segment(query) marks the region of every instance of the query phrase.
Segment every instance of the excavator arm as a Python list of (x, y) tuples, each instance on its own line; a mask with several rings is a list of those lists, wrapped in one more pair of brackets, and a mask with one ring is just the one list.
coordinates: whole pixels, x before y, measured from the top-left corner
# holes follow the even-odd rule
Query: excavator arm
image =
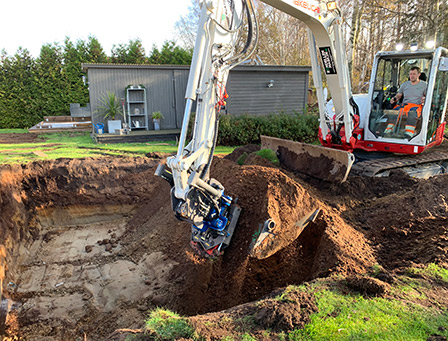
[[(172, 186), (171, 195), (173, 209), (177, 218), (187, 221), (192, 224), (192, 246), (200, 254), (204, 256), (216, 257), (228, 246), (240, 213), (240, 207), (236, 204), (236, 200), (224, 194), (224, 187), (215, 179), (210, 178), (209, 174), (218, 132), (219, 115), (227, 97), (226, 86), (229, 70), (250, 57), (256, 46), (257, 28), (252, 2), (248, 0), (234, 1), (222, 0), (202, 1), (200, 20), (186, 92), (186, 105), (178, 150), (176, 155), (167, 159), (166, 165), (159, 165), (156, 174), (168, 180)], [(196, 112), (191, 141), (186, 145), (187, 134), (191, 113), (195, 103)], [(240, 40), (243, 34), (247, 37), (244, 43)]]
[[(335, 1), (291, 0), (262, 0), (266, 3), (300, 20), (309, 27), (308, 36), (314, 84), (316, 88), (320, 115), (320, 134), (322, 142), (344, 150), (352, 150), (355, 142), (353, 132), (359, 122), (359, 114), (357, 106), (352, 97), (348, 66), (345, 51), (346, 47), (342, 36), (340, 12)], [(320, 66), (318, 60), (319, 55), (323, 65), (327, 83), (334, 105), (334, 113), (327, 112)], [(342, 139), (340, 132), (344, 129)]]
[[(236, 204), (236, 200), (224, 194), (224, 187), (216, 180), (209, 177), (209, 172), (217, 136), (220, 111), (225, 104), (227, 78), (231, 69), (250, 57), (256, 46), (258, 31), (252, 0), (203, 0), (201, 4), (201, 14), (186, 93), (186, 105), (177, 155), (168, 158), (166, 162), (158, 167), (156, 174), (166, 179), (172, 186), (171, 192), (172, 206), (177, 218), (187, 221), (192, 225), (192, 245), (201, 255), (214, 257), (219, 255), (229, 244), (240, 213), (240, 207)], [(320, 112), (321, 134), (325, 141), (344, 147), (352, 143), (356, 112), (351, 96), (351, 90), (341, 33), (339, 12), (334, 2), (305, 0), (265, 0), (264, 2), (303, 21), (310, 29), (309, 37), (314, 81), (316, 86)], [(326, 110), (318, 54), (321, 57), (335, 109), (335, 114), (329, 114)], [(195, 104), (196, 112), (191, 141), (186, 144), (190, 116)], [(345, 130), (345, 134), (341, 139), (341, 129)]]

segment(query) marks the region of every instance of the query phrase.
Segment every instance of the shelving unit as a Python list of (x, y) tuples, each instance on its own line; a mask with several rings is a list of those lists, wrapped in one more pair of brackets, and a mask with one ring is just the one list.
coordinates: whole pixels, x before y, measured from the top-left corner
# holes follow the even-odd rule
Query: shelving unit
[(131, 130), (136, 130), (143, 129), (148, 130), (148, 117), (146, 95), (146, 90), (144, 86), (140, 85), (137, 86), (133, 85), (129, 85), (126, 89), (126, 98), (128, 123)]

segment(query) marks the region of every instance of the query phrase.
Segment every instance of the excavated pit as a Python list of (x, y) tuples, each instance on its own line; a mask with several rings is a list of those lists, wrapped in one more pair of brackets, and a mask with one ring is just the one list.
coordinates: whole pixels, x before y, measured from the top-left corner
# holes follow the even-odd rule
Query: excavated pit
[[(371, 179), (354, 178), (339, 186), (301, 179), (296, 175), (282, 171), (255, 157), (251, 158), (252, 165), (240, 166), (229, 159), (215, 158), (211, 175), (222, 182), (228, 194), (238, 198), (243, 210), (231, 244), (222, 257), (214, 261), (199, 259), (189, 250), (190, 227), (185, 223), (176, 220), (171, 210), (168, 183), (153, 175), (158, 160), (147, 158), (111, 158), (36, 162), (23, 166), (2, 166), (0, 192), (0, 261), (3, 269), (2, 332), (6, 339), (53, 340), (83, 339), (108, 340), (116, 328), (140, 328), (149, 310), (161, 306), (189, 315), (219, 311), (261, 298), (282, 287), (337, 273), (342, 275), (363, 274), (376, 262), (390, 270), (413, 263), (437, 262), (445, 264), (448, 247), (446, 194), (448, 189), (447, 176), (441, 176), (424, 182), (410, 179), (405, 174), (396, 174), (390, 179)], [(267, 218), (273, 219), (286, 230), (295, 223), (300, 207), (312, 202), (321, 208), (321, 214), (297, 239), (269, 258), (261, 260), (248, 257), (248, 251), (256, 231)]]

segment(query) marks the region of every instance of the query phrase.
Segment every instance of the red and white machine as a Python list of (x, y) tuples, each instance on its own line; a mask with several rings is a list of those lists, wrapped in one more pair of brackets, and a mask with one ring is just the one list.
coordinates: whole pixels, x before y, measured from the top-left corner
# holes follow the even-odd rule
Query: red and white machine
[[(317, 159), (322, 154), (335, 161), (335, 169), (344, 169), (337, 178), (344, 181), (355, 160), (353, 152), (359, 151), (410, 154), (419, 154), (429, 148), (442, 142), (445, 122), (448, 82), (448, 51), (444, 49), (376, 53), (368, 94), (353, 96), (341, 27), (342, 22), (340, 12), (335, 1), (291, 0), (261, 0), (266, 3), (304, 22), (309, 28), (309, 42), (314, 83), (316, 87), (320, 116), (319, 138), (323, 147), (297, 145), (293, 142), (263, 137), (262, 145), (277, 150), (281, 161), (280, 146), (296, 153), (308, 153)], [(167, 159), (166, 164), (159, 167), (156, 173), (170, 182), (173, 209), (177, 217), (192, 223), (192, 245), (202, 255), (217, 256), (228, 246), (241, 210), (233, 199), (225, 195), (223, 186), (217, 181), (208, 177), (218, 130), (218, 124), (221, 107), (225, 104), (227, 77), (231, 69), (250, 57), (256, 46), (258, 34), (256, 18), (251, 0), (203, 0), (201, 4), (201, 13), (186, 94), (186, 106), (182, 130), (177, 154)], [(427, 77), (427, 89), (426, 102), (422, 108), (414, 136), (406, 138), (404, 134), (405, 117), (390, 105), (390, 99), (396, 94), (399, 87), (408, 78), (409, 69), (417, 65)], [(444, 170), (448, 155), (438, 155), (434, 157), (426, 157), (425, 161), (406, 161), (402, 165), (382, 159), (373, 165), (357, 169), (361, 173), (375, 175), (394, 168), (416, 164), (425, 164), (424, 174), (433, 174)], [(186, 143), (188, 125), (193, 105), (196, 104), (196, 114), (192, 140)], [(331, 101), (327, 103), (321, 75), (325, 74)], [(393, 134), (384, 134), (387, 122), (396, 119)], [(335, 171), (330, 166), (329, 173), (335, 175)]]

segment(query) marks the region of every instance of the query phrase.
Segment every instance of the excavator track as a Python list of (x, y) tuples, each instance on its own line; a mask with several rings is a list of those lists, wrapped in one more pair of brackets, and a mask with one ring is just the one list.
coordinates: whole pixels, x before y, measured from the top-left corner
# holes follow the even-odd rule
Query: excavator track
[(376, 176), (384, 176), (388, 175), (390, 171), (402, 169), (410, 175), (419, 178), (427, 178), (433, 175), (439, 174), (447, 172), (448, 162), (448, 151), (435, 151), (431, 150), (426, 153), (406, 156), (402, 155), (376, 159), (368, 160), (357, 162), (352, 166), (351, 173), (353, 175), (373, 177)]

